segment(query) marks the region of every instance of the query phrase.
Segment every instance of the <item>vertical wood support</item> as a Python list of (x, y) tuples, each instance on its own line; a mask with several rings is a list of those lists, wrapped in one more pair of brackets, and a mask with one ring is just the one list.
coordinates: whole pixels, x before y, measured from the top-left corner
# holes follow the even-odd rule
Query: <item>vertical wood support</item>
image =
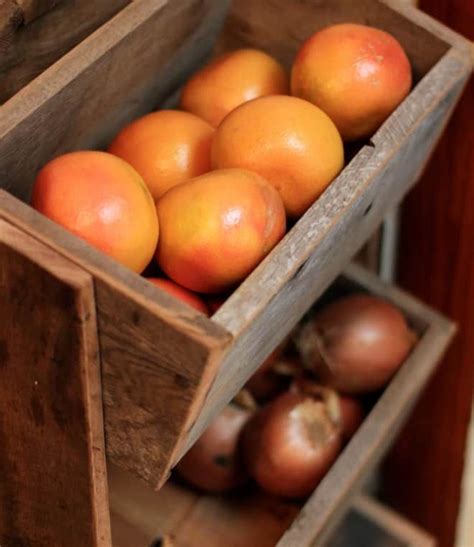
[(101, 386), (93, 283), (90, 275), (45, 245), (4, 221), (0, 220), (0, 540), (1, 547), (111, 547), (102, 410)]

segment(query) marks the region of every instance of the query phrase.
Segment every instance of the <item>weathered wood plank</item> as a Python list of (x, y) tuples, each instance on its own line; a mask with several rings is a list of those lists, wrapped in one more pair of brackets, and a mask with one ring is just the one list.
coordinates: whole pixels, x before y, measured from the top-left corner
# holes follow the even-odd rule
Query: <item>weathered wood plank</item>
[[(227, 8), (228, 0), (184, 0), (177, 2), (162, 0), (140, 0), (123, 9), (116, 17), (62, 58), (1, 108), (0, 125), (0, 187), (6, 188), (23, 199), (28, 199), (34, 177), (38, 169), (52, 157), (68, 150), (104, 146), (122, 126), (133, 118), (153, 109), (178, 86), (195, 66), (210, 50)], [(58, 6), (50, 15), (57, 14)]]
[(17, 3), (13, 0), (0, 0), (0, 56), (4, 55), (8, 50), (10, 46), (16, 30), (22, 23), (23, 19), (23, 15)]
[[(431, 373), (454, 332), (453, 324), (412, 297), (392, 286), (382, 283), (377, 277), (356, 265), (351, 265), (335, 285), (335, 290), (363, 290), (391, 301), (402, 310), (419, 336), (419, 341), (401, 369), (381, 395), (357, 432), (322, 482), (303, 507), (282, 503), (273, 506), (271, 500), (257, 497), (251, 490), (241, 496), (199, 496), (193, 491), (168, 482), (160, 493), (154, 493), (119, 471), (111, 470), (111, 501), (113, 513), (120, 518), (119, 525), (123, 527), (128, 522), (131, 539), (135, 529), (137, 538), (144, 537), (150, 542), (161, 534), (170, 534), (175, 537), (177, 546), (186, 547), (201, 545), (275, 545), (284, 530), (288, 529), (279, 542), (279, 546), (303, 547), (312, 545), (316, 539), (318, 545), (332, 545), (326, 541), (331, 535), (333, 527), (352, 502), (367, 472), (371, 470), (389, 446)], [(277, 522), (270, 516), (273, 511), (278, 515)], [(137, 539), (137, 547), (146, 547), (146, 543), (142, 543)]]
[[(431, 76), (422, 80), (411, 96), (373, 137), (374, 147), (364, 147), (327, 190), (265, 260), (243, 283), (214, 315), (213, 320), (233, 334), (235, 341), (220, 369), (199, 419), (190, 435), (186, 446), (190, 446), (199, 435), (205, 425), (241, 387), (262, 361), (291, 329), (381, 222), (388, 208), (394, 207), (416, 181), (437, 141), (469, 75), (464, 56), (459, 58), (457, 51), (452, 49), (432, 71)], [(450, 81), (449, 87), (442, 87), (441, 81)]]
[(23, 20), (25, 24), (28, 24), (35, 19), (46, 13), (52, 9), (58, 4), (65, 0), (15, 0), (21, 10), (23, 14)]
[(174, 299), (141, 277), (128, 270), (8, 194), (0, 190), (0, 216), (80, 266), (94, 277), (100, 347), (102, 363), (103, 389), (107, 452), (112, 462), (135, 473), (156, 486), (166, 477), (177, 446), (195, 419), (230, 337), (224, 330), (210, 321), (202, 314)]
[(2, 317), (0, 324), (0, 398), (2, 402), (0, 417), (0, 544), (5, 547), (28, 545), (43, 547), (76, 546), (111, 547), (102, 412), (102, 398), (92, 277), (74, 264), (16, 228), (0, 219), (0, 306)]
[(60, 0), (58, 5), (58, 0), (24, 0), (21, 6), (13, 0), (1, 0), (0, 5), (4, 2), (15, 4), (17, 12), (17, 23), (14, 27), (14, 32), (9, 33), (8, 48), (0, 46), (0, 72), (2, 76), (0, 83), (0, 105), (6, 101), (37, 76), (130, 2), (130, 0)]
[(329, 472), (309, 499), (291, 527), (278, 543), (278, 547), (284, 547), (320, 545), (327, 539), (365, 478), (367, 474), (387, 451), (445, 350), (455, 331), (452, 323), (412, 297), (395, 287), (383, 283), (375, 276), (352, 264), (347, 271), (347, 277), (353, 282), (367, 288), (371, 294), (378, 295), (396, 304), (411, 321), (424, 321), (425, 327), (417, 344), (399, 371), (387, 387), (355, 435)]

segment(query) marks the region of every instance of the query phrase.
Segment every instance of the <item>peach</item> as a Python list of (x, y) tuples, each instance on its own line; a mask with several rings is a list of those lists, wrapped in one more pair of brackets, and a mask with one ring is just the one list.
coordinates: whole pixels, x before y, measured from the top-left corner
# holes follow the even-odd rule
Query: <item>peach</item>
[(171, 189), (156, 203), (160, 224), (160, 240), (155, 258), (163, 271), (174, 281), (191, 290), (206, 293), (220, 292), (243, 280), (258, 264), (281, 238), (285, 232), (286, 222), (283, 203), (275, 189), (256, 173), (234, 169), (214, 171)]
[(289, 90), (288, 78), (282, 65), (271, 56), (262, 51), (254, 49), (239, 49), (219, 56), (198, 72), (187, 82), (182, 91), (180, 106), (185, 110), (192, 112), (217, 127), (224, 117), (235, 108), (245, 102), (263, 96), (275, 94), (286, 94)]
[(212, 163), (215, 168), (239, 168), (248, 169), (260, 174), (277, 189), (283, 200), (288, 216), (299, 217), (319, 196), (343, 167), (344, 155), (342, 140), (334, 124), (324, 112), (307, 101), (294, 97), (275, 95), (254, 100), (240, 106), (228, 115), (216, 131), (212, 149)]
[(339, 24), (324, 29), (316, 33), (305, 42), (298, 53), (292, 68), (291, 81), (292, 94), (312, 102), (328, 114), (334, 122), (345, 140), (354, 140), (369, 136), (373, 133), (408, 94), (412, 83), (411, 67), (403, 48), (395, 38), (386, 32), (367, 26), (355, 24)]
[(152, 258), (157, 244), (159, 229), (157, 216), (153, 199), (144, 182), (137, 172), (124, 161), (108, 153), (95, 151), (82, 151), (65, 154), (54, 159), (42, 168), (35, 181), (32, 198), (32, 206), (51, 219), (102, 251), (136, 272), (142, 272)]
[(208, 308), (204, 301), (199, 296), (170, 280), (163, 278), (148, 278), (149, 281), (166, 292), (171, 295), (197, 310), (207, 315), (209, 314)]
[(136, 120), (121, 130), (109, 147), (109, 152), (122, 158), (135, 168), (144, 179), (154, 198), (156, 200), (170, 188), (202, 174), (210, 170), (210, 150), (214, 130), (208, 123), (190, 113), (171, 110), (161, 110), (144, 116)]

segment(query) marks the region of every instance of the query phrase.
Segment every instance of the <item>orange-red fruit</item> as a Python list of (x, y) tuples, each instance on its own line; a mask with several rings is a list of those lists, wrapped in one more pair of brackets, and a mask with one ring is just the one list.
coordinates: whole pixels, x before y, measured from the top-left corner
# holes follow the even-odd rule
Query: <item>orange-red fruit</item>
[(109, 152), (118, 156), (130, 163), (139, 173), (143, 177), (155, 200), (159, 198), (170, 188), (202, 174), (210, 170), (210, 150), (214, 130), (208, 123), (190, 113), (173, 110), (163, 110), (148, 114), (136, 120), (121, 130), (109, 147)]
[(32, 202), (33, 207), (56, 222), (129, 268), (139, 273), (143, 271), (153, 256), (157, 243), (159, 230), (156, 210), (152, 197), (140, 175), (126, 162), (108, 153), (96, 151), (81, 151), (62, 155), (51, 161), (42, 168), (38, 175), (33, 189)]
[(207, 315), (209, 312), (208, 308), (203, 300), (199, 296), (170, 280), (162, 278), (148, 278), (148, 280), (171, 295), (175, 297), (197, 310)]
[(410, 63), (402, 47), (394, 37), (383, 31), (372, 27), (355, 24), (341, 24), (328, 27), (316, 33), (303, 44), (292, 67), (291, 82), (292, 94), (310, 101), (326, 112), (334, 122), (345, 140), (354, 140), (371, 135), (409, 93), (412, 82)]
[(219, 56), (194, 75), (183, 88), (180, 107), (186, 110), (192, 112), (217, 127), (226, 115), (241, 104), (258, 97), (275, 94), (288, 94), (289, 86), (288, 78), (283, 67), (274, 58), (260, 50), (250, 49), (240, 49)]
[(161, 232), (156, 257), (161, 268), (170, 278), (189, 289), (206, 293), (220, 292), (241, 281), (251, 272), (281, 238), (285, 231), (285, 214), (282, 201), (275, 189), (256, 173), (234, 169), (211, 172), (170, 190), (157, 202), (157, 207)]
[(323, 111), (306, 101), (293, 97), (277, 95), (256, 99), (239, 107), (227, 116), (216, 131), (212, 148), (212, 160), (214, 168), (244, 168), (258, 173), (267, 179), (279, 192), (283, 200), (288, 216), (299, 217), (314, 202), (343, 167), (343, 147), (341, 138), (334, 124)]

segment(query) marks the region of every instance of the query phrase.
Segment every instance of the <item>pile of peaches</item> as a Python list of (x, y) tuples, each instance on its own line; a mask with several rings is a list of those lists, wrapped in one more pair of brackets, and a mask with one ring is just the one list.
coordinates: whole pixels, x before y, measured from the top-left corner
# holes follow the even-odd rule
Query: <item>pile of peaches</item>
[(222, 54), (192, 76), (182, 89), (179, 110), (158, 110), (133, 121), (117, 134), (106, 151), (77, 151), (54, 158), (40, 170), (33, 189), (32, 204), (39, 211), (135, 272), (142, 273), (155, 258), (160, 272), (157, 283), (202, 311), (207, 307), (195, 293), (221, 293), (233, 288), (251, 272), (285, 234), (287, 223), (300, 218), (344, 167), (344, 142), (362, 140), (371, 135), (409, 93), (412, 81), (410, 63), (397, 39), (382, 30), (355, 24), (339, 24), (318, 31), (305, 42), (297, 54), (289, 76), (277, 60), (260, 50), (244, 49)]

